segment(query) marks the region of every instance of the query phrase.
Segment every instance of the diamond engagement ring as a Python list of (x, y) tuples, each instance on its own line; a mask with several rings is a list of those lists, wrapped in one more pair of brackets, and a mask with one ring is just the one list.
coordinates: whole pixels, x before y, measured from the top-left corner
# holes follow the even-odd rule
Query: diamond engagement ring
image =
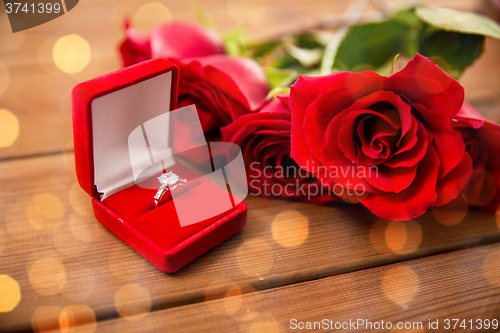
[(177, 175), (171, 172), (162, 174), (158, 179), (161, 185), (154, 198), (155, 207), (161, 206), (161, 201), (165, 193), (170, 192), (179, 186), (183, 186), (187, 183), (187, 179), (182, 179)]

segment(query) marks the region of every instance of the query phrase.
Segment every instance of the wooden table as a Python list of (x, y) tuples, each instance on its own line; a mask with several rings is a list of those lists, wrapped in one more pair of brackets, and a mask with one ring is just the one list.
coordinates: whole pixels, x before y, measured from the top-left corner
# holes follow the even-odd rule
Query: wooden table
[[(116, 47), (122, 37), (120, 26), (124, 14), (129, 12), (140, 28), (146, 28), (158, 18), (195, 21), (194, 3), (163, 1), (164, 7), (144, 6), (148, 1), (123, 2), (116, 0), (82, 0), (74, 9), (56, 20), (25, 32), (11, 34), (5, 13), (0, 14), (0, 110), (0, 118), (9, 129), (0, 134), (0, 312), (0, 331), (123, 332), (273, 332), (296, 331), (308, 322), (346, 329), (350, 321), (364, 320), (358, 331), (370, 330), (369, 321), (374, 331), (397, 332), (396, 323), (401, 322), (414, 327), (406, 332), (457, 331), (482, 331), (459, 328), (462, 321), (470, 328), (471, 321), (500, 318), (500, 218), (473, 208), (433, 209), (420, 218), (406, 223), (379, 220), (361, 206), (343, 205), (323, 207), (297, 202), (248, 197), (248, 221), (245, 229), (174, 274), (162, 273), (97, 222), (93, 216), (89, 198), (78, 186), (74, 170), (71, 127), (70, 91), (75, 84), (119, 68)], [(200, 2), (212, 16), (219, 31), (227, 31), (242, 22), (248, 23), (250, 38), (269, 38), (297, 28), (338, 20), (348, 7), (349, 1), (247, 0), (210, 0)], [(485, 55), (461, 78), (468, 98), (480, 111), (495, 121), (500, 120), (500, 42), (488, 39)], [(71, 74), (63, 71), (54, 64), (52, 50), (59, 37), (76, 33), (89, 43), (92, 57), (83, 71)], [(476, 0), (462, 1), (423, 1), (466, 10), (486, 10)], [(445, 330), (447, 320), (460, 319), (456, 329)], [(367, 17), (379, 9), (370, 3), (365, 9)], [(393, 322), (394, 328), (376, 329), (382, 323)], [(18, 287), (21, 293), (18, 303), (15, 291)], [(439, 330), (429, 329), (437, 322)], [(423, 323), (421, 329), (412, 323)]]

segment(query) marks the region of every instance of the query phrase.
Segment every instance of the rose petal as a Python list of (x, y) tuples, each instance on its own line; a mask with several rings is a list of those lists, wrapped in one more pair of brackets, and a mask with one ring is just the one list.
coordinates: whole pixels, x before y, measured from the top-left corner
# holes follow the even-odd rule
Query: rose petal
[[(417, 53), (413, 59), (400, 71), (392, 75), (392, 77), (405, 76), (413, 76), (430, 78), (439, 82), (444, 91), (451, 96), (453, 108), (452, 115), (456, 114), (460, 109), (464, 100), (464, 88), (454, 79), (433, 62), (427, 58)], [(414, 87), (408, 87), (411, 89)]]
[(405, 221), (413, 219), (425, 213), (437, 199), (436, 186), (437, 177), (439, 170), (439, 160), (436, 153), (432, 147), (429, 147), (426, 155), (419, 164), (416, 177), (410, 186), (405, 190), (399, 193), (382, 193), (375, 195), (369, 193), (364, 196), (359, 197), (359, 200), (372, 212), (379, 217), (385, 219), (399, 221)]
[(162, 57), (169, 59), (173, 58), (178, 59), (199, 57), (203, 57), (218, 54), (224, 54), (223, 42), (219, 34), (214, 31), (198, 25), (180, 22), (173, 23), (157, 27), (151, 30), (151, 50), (154, 58)]
[(444, 177), (438, 180), (436, 189), (438, 196), (436, 202), (432, 205), (435, 207), (441, 206), (446, 204), (455, 199), (465, 186), (469, 180), (472, 173), (472, 161), (469, 155), (465, 153), (461, 162), (452, 170)]

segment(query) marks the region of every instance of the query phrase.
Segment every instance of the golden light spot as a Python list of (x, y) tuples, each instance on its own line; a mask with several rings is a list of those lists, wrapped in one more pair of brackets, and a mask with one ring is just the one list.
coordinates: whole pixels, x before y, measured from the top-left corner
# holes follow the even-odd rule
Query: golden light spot
[(136, 284), (130, 284), (121, 287), (116, 294), (114, 300), (116, 309), (120, 316), (128, 320), (139, 320), (148, 314), (152, 306), (152, 302), (149, 291), (140, 285)]
[(60, 260), (54, 257), (49, 257), (37, 260), (32, 264), (28, 271), (30, 283), (37, 293), (41, 295), (54, 295), (60, 292), (63, 288), (66, 282), (66, 274), (64, 266), (60, 261)]
[(89, 298), (94, 292), (96, 284), (94, 274), (90, 268), (82, 268), (78, 269), (72, 270), (67, 273), (67, 277), (65, 286), (62, 292), (63, 296), (72, 301), (77, 302), (82, 302)]
[(224, 299), (224, 304), (225, 312), (229, 315), (234, 315), (240, 308), (243, 302), (242, 297), (242, 292), (241, 288), (237, 285), (230, 287), (229, 289), (224, 296), (223, 301)]
[[(249, 284), (236, 284), (232, 281), (227, 279), (217, 279), (210, 282), (210, 284), (205, 288), (204, 293), (205, 304), (212, 313), (216, 316), (226, 315), (235, 316), (241, 315), (250, 311), (259, 311), (261, 308), (261, 300), (258, 293), (253, 293), (257, 290)], [(243, 297), (243, 295), (247, 294), (252, 292), (252, 297)], [(222, 302), (215, 300), (222, 300)]]
[(34, 196), (32, 200), (28, 205), (27, 210), (27, 214), (29, 222), (37, 231), (48, 231), (57, 229), (61, 225), (64, 220), (64, 207), (60, 199), (52, 193), (42, 193)]
[(405, 224), (403, 222), (395, 221), (390, 222), (385, 231), (385, 237), (389, 248), (394, 252), (399, 252), (403, 248), (407, 241), (407, 232)]
[(249, 25), (254, 24), (262, 20), (267, 10), (266, 5), (267, 7), (266, 0), (227, 0), (227, 9), (230, 17), (235, 21), (240, 24), (244, 25), (248, 24)]
[(468, 212), (468, 204), (463, 194), (460, 194), (457, 198), (453, 200), (449, 203), (443, 206), (439, 207), (432, 207), (432, 213), (435, 219), (440, 223), (447, 226), (455, 225), (461, 223), (465, 218)]
[(5, 109), (0, 109), (0, 148), (4, 148), (9, 147), (16, 141), (20, 133), (20, 130), (18, 118), (11, 112)]
[(74, 183), (71, 188), (69, 194), (70, 203), (74, 210), (79, 214), (83, 216), (93, 216), (93, 211), (91, 201), (88, 194), (80, 187), (78, 183)]
[(60, 328), (63, 333), (71, 333), (75, 332), (82, 333), (93, 333), (96, 329), (97, 325), (96, 318), (94, 311), (90, 308), (84, 305), (72, 305), (64, 308), (59, 317), (59, 324)]
[(10, 312), (17, 306), (21, 299), (21, 291), (18, 282), (14, 279), (8, 275), (2, 274), (0, 276), (0, 313)]
[(95, 221), (89, 217), (84, 217), (76, 213), (71, 213), (69, 220), (70, 228), (73, 235), (78, 239), (84, 242), (89, 243), (91, 242), (93, 238), (92, 234), (92, 230), (95, 226)]
[(0, 96), (3, 94), (8, 87), (10, 83), (10, 77), (8, 68), (1, 62), (0, 63)]
[(241, 244), (236, 253), (236, 259), (239, 269), (245, 274), (249, 276), (256, 276), (263, 280), (265, 275), (272, 267), (274, 263), (274, 256), (272, 248), (264, 241), (257, 238), (248, 240)]
[(61, 70), (66, 73), (77, 73), (82, 71), (87, 66), (91, 59), (91, 51), (90, 46), (87, 41), (78, 35), (73, 34), (64, 36), (58, 39), (53, 48), (52, 53), (55, 65)]
[(377, 220), (373, 225), (370, 231), (370, 239), (373, 247), (381, 253), (388, 253), (395, 252), (401, 254), (411, 253), (419, 247), (422, 241), (422, 231), (419, 223), (413, 220), (403, 222), (397, 221)]
[(151, 2), (141, 6), (137, 12), (134, 17), (134, 27), (140, 30), (147, 32), (152, 28), (156, 26), (165, 24), (172, 21), (172, 14), (170, 10), (164, 5), (160, 3), (156, 2)]
[(3, 229), (0, 228), (0, 254), (3, 251), (6, 245), (6, 239), (5, 234), (3, 230)]
[(307, 239), (309, 232), (308, 219), (299, 212), (295, 210), (286, 210), (277, 214), (272, 223), (272, 233), (274, 240), (284, 247), (295, 247), (300, 245)]
[(485, 277), (489, 283), (497, 287), (500, 287), (500, 250), (496, 250), (489, 253), (484, 261), (483, 266), (483, 272)]
[(404, 266), (397, 266), (386, 271), (382, 281), (382, 285), (385, 297), (406, 310), (409, 306), (409, 305), (419, 291), (420, 289), (420, 285), (418, 275), (410, 267)]
[(241, 333), (258, 333), (262, 332), (271, 333), (281, 333), (285, 331), (282, 325), (278, 322), (274, 316), (268, 313), (248, 313), (243, 317), (241, 325)]
[(62, 308), (55, 306), (41, 306), (36, 309), (31, 318), (32, 328), (35, 333), (49, 332), (58, 331), (60, 327), (59, 322), (59, 318)]

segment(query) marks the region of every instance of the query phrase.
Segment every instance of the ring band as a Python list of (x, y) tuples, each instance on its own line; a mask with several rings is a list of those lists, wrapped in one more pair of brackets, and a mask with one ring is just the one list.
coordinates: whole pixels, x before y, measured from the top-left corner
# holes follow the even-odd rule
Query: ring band
[(177, 175), (171, 172), (162, 174), (158, 179), (161, 185), (154, 197), (154, 201), (155, 207), (157, 207), (162, 204), (162, 199), (167, 192), (171, 192), (179, 186), (184, 186), (188, 183), (186, 179), (182, 179)]

